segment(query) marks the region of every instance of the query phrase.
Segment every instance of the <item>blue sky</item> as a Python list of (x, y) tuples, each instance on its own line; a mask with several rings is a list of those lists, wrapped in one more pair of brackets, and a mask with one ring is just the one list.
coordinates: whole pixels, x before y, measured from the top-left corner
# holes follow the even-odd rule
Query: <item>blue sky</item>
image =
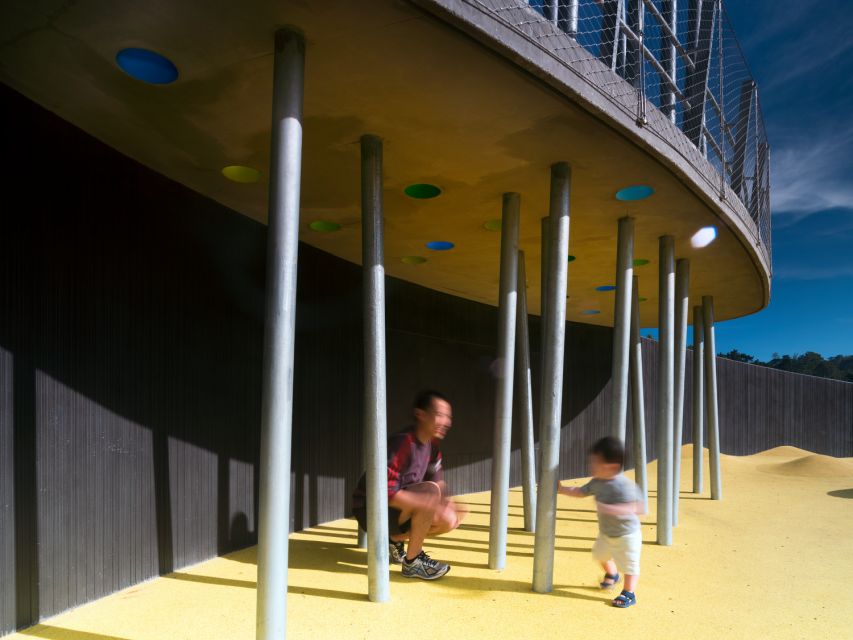
[(775, 352), (789, 354), (816, 351), (824, 355), (853, 354), (853, 36), (853, 20), (849, 0), (731, 0), (725, 5), (759, 89), (760, 98), (771, 147), (771, 194), (773, 213), (773, 280), (770, 306), (758, 314), (717, 324), (717, 350), (724, 353), (734, 348), (766, 360)]

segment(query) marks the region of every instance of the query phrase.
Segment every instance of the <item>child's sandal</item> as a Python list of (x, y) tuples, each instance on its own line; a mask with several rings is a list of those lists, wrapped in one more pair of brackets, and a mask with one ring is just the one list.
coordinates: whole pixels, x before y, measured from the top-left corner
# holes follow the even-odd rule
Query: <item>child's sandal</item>
[(613, 606), (619, 608), (627, 608), (636, 604), (636, 597), (634, 593), (623, 589), (619, 596), (612, 601)]
[[(600, 582), (600, 588), (604, 590), (608, 590), (613, 588), (619, 581), (621, 575), (617, 572), (617, 573), (612, 575), (605, 572), (604, 581)], [(608, 580), (614, 581), (611, 583), (605, 582)]]

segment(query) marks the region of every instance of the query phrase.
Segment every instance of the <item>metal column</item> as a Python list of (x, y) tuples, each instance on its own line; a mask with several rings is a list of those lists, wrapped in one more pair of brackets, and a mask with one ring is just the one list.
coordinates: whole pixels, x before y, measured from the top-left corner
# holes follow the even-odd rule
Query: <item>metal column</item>
[(704, 336), (702, 314), (702, 306), (694, 306), (693, 311), (693, 390), (692, 394), (693, 406), (693, 493), (703, 493), (703, 433), (704, 411), (703, 355)]
[(705, 393), (706, 418), (709, 446), (709, 456), (711, 495), (712, 500), (722, 500), (722, 488), (720, 468), (719, 424), (718, 417), (718, 403), (716, 369), (713, 296), (703, 296), (703, 318), (705, 343), (704, 353)]
[(520, 196), (516, 193), (504, 193), (503, 198), (503, 207), (501, 231), (501, 255), (499, 292), (498, 363), (491, 492), (489, 549), (489, 568), (502, 570), (505, 566), (508, 508), (513, 389), (518, 271), (518, 239)]
[(269, 210), (267, 248), (265, 323), (262, 389), (259, 500), (259, 530), (257, 556), (257, 590), (256, 637), (263, 640), (281, 640), (286, 635), (286, 606), (288, 575), (288, 540), (290, 520), (290, 490), (295, 320), (302, 142), (302, 131), (305, 43), (303, 35), (288, 28), (276, 32), (274, 57)]
[(521, 433), (522, 482), (524, 513), (524, 530), (532, 533), (535, 529), (536, 495), (535, 491), (536, 479), (535, 450), (533, 429), (532, 390), (529, 343), (528, 315), (525, 255), (523, 251), (518, 251), (518, 298), (516, 328), (516, 381), (515, 385), (518, 402), (518, 421)]
[(569, 236), (571, 169), (567, 163), (557, 163), (551, 167), (548, 294), (547, 307), (548, 316), (544, 323), (547, 332), (543, 340), (543, 404), (540, 411), (540, 465), (538, 489), (534, 554), (533, 591), (550, 592), (553, 586), (553, 571), (556, 506), (556, 490), (558, 479), (559, 452), (561, 421), (566, 303)]
[(363, 135), (361, 139), (361, 186), (364, 341), (364, 405), (363, 426), (365, 435), (363, 456), (366, 477), (368, 596), (372, 602), (386, 602), (389, 598), (389, 564), (387, 485), (386, 359), (384, 264), (383, 191), (383, 149), (381, 139), (373, 135)]
[(659, 545), (672, 545), (672, 469), (674, 398), (674, 286), (675, 282), (674, 251), (674, 241), (672, 236), (662, 236), (660, 240), (659, 253), (659, 319), (657, 421), (656, 425), (658, 466), (657, 481), (657, 541)]
[(626, 438), (628, 399), (631, 311), (632, 294), (634, 220), (628, 216), (618, 220), (617, 258), (616, 263), (613, 337), (612, 370), (611, 435), (620, 439), (624, 444)]
[(675, 319), (675, 383), (673, 459), (673, 494), (672, 521), (673, 527), (678, 525), (679, 497), (681, 482), (681, 466), (683, 431), (686, 366), (686, 350), (687, 330), (689, 311), (689, 284), (690, 264), (688, 259), (679, 259), (676, 264)]
[(633, 276), (632, 293), (630, 366), (633, 430), (633, 448), (635, 467), (635, 479), (643, 493), (644, 503), (648, 503), (647, 457), (646, 450), (644, 397), (642, 351), (642, 344), (640, 334), (640, 322), (638, 280), (637, 276)]
[[(550, 271), (549, 253), (550, 249), (549, 234), (550, 217), (546, 216), (541, 219), (540, 282), (540, 375), (539, 422), (540, 426), (542, 422), (541, 416), (542, 410), (545, 405), (546, 386), (544, 382), (546, 374), (545, 343), (547, 333), (547, 326), (548, 314), (547, 309), (548, 297), (548, 279)], [(537, 460), (541, 460), (541, 443), (540, 450)]]

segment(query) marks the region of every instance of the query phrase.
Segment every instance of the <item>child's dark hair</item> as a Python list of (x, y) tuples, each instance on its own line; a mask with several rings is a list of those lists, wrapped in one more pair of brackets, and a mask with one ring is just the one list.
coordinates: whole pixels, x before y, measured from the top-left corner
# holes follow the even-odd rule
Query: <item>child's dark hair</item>
[(621, 469), (624, 462), (624, 447), (620, 439), (612, 436), (607, 436), (594, 443), (590, 450), (591, 454), (599, 455), (605, 463), (618, 463)]
[(449, 400), (441, 393), (435, 390), (424, 390), (419, 392), (414, 401), (414, 408), (426, 411), (430, 410), (434, 399), (442, 400), (449, 403)]

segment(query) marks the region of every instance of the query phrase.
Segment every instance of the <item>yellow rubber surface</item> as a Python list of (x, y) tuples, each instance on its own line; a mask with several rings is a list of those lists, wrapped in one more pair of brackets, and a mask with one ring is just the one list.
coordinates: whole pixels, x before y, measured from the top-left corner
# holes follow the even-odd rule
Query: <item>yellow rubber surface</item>
[[(590, 549), (597, 532), (592, 500), (559, 497), (553, 594), (531, 593), (533, 535), (522, 531), (521, 492), (511, 491), (507, 567), (502, 573), (487, 569), (488, 493), (464, 496), (473, 510), (461, 529), (428, 542), (426, 549), (436, 558), (452, 564), (450, 574), (433, 583), (402, 578), (399, 567), (390, 568), (392, 601), (382, 605), (366, 600), (365, 552), (356, 548), (355, 522), (340, 520), (292, 536), (287, 637), (301, 639), (426, 637), (431, 638), (569, 638), (606, 636), (620, 638), (853, 638), (853, 460), (816, 457), (789, 447), (743, 458), (723, 456), (723, 502), (684, 492), (692, 487), (691, 447), (684, 448), (680, 519), (672, 547), (658, 547), (654, 541), (654, 492), (643, 526), (644, 545), (637, 606), (623, 611), (608, 606), (610, 596), (596, 588), (602, 573), (591, 561)], [(158, 578), (61, 615), (10, 638), (129, 640), (197, 638), (250, 639), (254, 637), (256, 564), (254, 547)], [(657, 472), (654, 463), (648, 469), (653, 488)]]

